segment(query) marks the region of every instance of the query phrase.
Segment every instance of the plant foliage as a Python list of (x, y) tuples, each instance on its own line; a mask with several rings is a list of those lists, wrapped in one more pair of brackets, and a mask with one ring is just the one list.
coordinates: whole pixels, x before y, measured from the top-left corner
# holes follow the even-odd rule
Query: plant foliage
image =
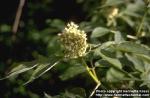
[[(84, 20), (80, 20), (79, 27), (84, 30), (87, 36), (88, 47), (84, 56), (76, 58), (65, 58), (64, 48), (62, 46), (58, 34), (63, 31), (64, 27), (68, 20), (61, 19), (60, 17), (48, 19), (44, 19), (45, 23), (44, 22), (45, 26), (39, 29), (36, 27), (41, 26), (36, 24), (36, 20), (30, 18), (27, 22), (23, 21), (24, 25), (21, 28), (27, 32), (22, 31), (18, 31), (17, 34), (16, 43), (24, 39), (27, 44), (35, 45), (35, 49), (29, 52), (29, 57), (34, 57), (34, 61), (20, 62), (23, 60), (13, 60), (16, 62), (10, 62), (13, 67), (2, 80), (7, 78), (12, 79), (17, 77), (15, 76), (22, 77), (25, 81), (21, 81), (21, 84), (28, 85), (35, 81), (52, 79), (56, 82), (58, 79), (59, 83), (68, 83), (68, 84), (56, 93), (47, 92), (43, 91), (43, 95), (46, 98), (84, 98), (89, 97), (94, 90), (93, 89), (97, 84), (99, 89), (150, 89), (150, 23), (150, 12), (149, 7), (150, 3), (149, 0), (94, 0), (75, 0), (75, 4), (82, 5), (82, 11), (87, 14)], [(54, 0), (45, 0), (35, 4), (29, 1), (29, 15), (33, 15), (39, 9), (43, 8), (44, 11), (50, 12), (49, 8), (48, 6), (54, 3)], [(0, 41), (5, 42), (6, 47), (12, 47), (13, 45), (10, 40), (5, 40), (10, 38), (10, 36), (4, 34), (0, 37)], [(0, 32), (3, 33), (9, 34), (10, 30), (10, 26), (5, 24), (0, 26)], [(33, 98), (39, 98), (37, 95), (31, 94), (30, 93), (29, 97), (37, 96)], [(40, 5), (41, 2), (45, 4), (45, 6)], [(26, 53), (21, 54), (25, 56), (27, 52), (25, 48)], [(77, 81), (80, 81), (79, 86)]]

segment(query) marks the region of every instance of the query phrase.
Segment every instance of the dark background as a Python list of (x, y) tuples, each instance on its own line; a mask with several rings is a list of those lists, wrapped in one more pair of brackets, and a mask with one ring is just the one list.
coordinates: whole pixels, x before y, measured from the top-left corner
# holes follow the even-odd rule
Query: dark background
[[(5, 39), (0, 40), (0, 69), (1, 77), (3, 77), (10, 69), (11, 65), (15, 62), (27, 61), (31, 61), (35, 59), (34, 58), (32, 54), (33, 51), (36, 51), (43, 55), (47, 53), (46, 51), (42, 51), (46, 48), (46, 45), (41, 42), (36, 42), (32, 41), (28, 38), (27, 37), (29, 29), (30, 20), (31, 20), (35, 23), (30, 25), (32, 26), (39, 30), (45, 29), (46, 25), (45, 20), (48, 19), (60, 19), (66, 22), (73, 20), (77, 22), (81, 22), (80, 21), (85, 19), (86, 14), (87, 13), (82, 10), (82, 4), (77, 4), (75, 0), (26, 0), (23, 9), (21, 17), (21, 21), (26, 26), (20, 27), (19, 26), (18, 31), (16, 35), (15, 35), (11, 31), (15, 17), (17, 9), (19, 4), (19, 0), (2, 0), (0, 4), (0, 25), (2, 25), (7, 24), (10, 28), (8, 31), (0, 33), (0, 36), (4, 38)], [(55, 95), (59, 93), (59, 91), (63, 91), (63, 89), (66, 85), (70, 84), (70, 85), (74, 84), (78, 86), (83, 84), (77, 79), (66, 82), (60, 82), (60, 80), (56, 77), (54, 77), (58, 74), (54, 72), (52, 78), (54, 79), (46, 79), (44, 80), (38, 79), (34, 82), (26, 86), (23, 86), (24, 81), (21, 80), (21, 76), (15, 80), (1, 80), (0, 83), (0, 97), (3, 98), (17, 98), (15, 97), (22, 98), (39, 98), (37, 95), (43, 96), (43, 92), (49, 92), (53, 95)], [(13, 40), (14, 35), (16, 40)]]

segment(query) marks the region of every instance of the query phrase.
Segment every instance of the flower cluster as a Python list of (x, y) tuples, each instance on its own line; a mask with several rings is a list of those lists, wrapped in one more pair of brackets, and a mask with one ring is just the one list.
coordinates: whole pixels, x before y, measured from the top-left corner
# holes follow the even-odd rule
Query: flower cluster
[(84, 31), (78, 29), (78, 25), (77, 25), (72, 22), (70, 23), (68, 23), (66, 27), (63, 31), (63, 33), (59, 34), (60, 40), (62, 43), (65, 49), (65, 57), (70, 58), (75, 58), (80, 57), (85, 55), (86, 50), (88, 46), (87, 42), (85, 41), (87, 40), (86, 35)]

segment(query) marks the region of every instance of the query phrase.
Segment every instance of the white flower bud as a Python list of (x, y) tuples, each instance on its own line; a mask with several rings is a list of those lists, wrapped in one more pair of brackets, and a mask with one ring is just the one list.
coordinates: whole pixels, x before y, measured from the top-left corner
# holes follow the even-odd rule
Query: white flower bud
[(110, 9), (108, 14), (108, 18), (111, 19), (112, 19), (118, 15), (119, 9), (115, 7), (114, 7)]

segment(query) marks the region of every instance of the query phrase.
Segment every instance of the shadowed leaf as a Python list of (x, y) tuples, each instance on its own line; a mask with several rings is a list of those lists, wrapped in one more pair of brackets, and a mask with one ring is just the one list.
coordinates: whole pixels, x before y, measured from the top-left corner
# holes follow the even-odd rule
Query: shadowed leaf
[(85, 67), (81, 65), (75, 65), (70, 67), (61, 75), (60, 76), (60, 77), (62, 80), (66, 80), (71, 78), (86, 71)]

